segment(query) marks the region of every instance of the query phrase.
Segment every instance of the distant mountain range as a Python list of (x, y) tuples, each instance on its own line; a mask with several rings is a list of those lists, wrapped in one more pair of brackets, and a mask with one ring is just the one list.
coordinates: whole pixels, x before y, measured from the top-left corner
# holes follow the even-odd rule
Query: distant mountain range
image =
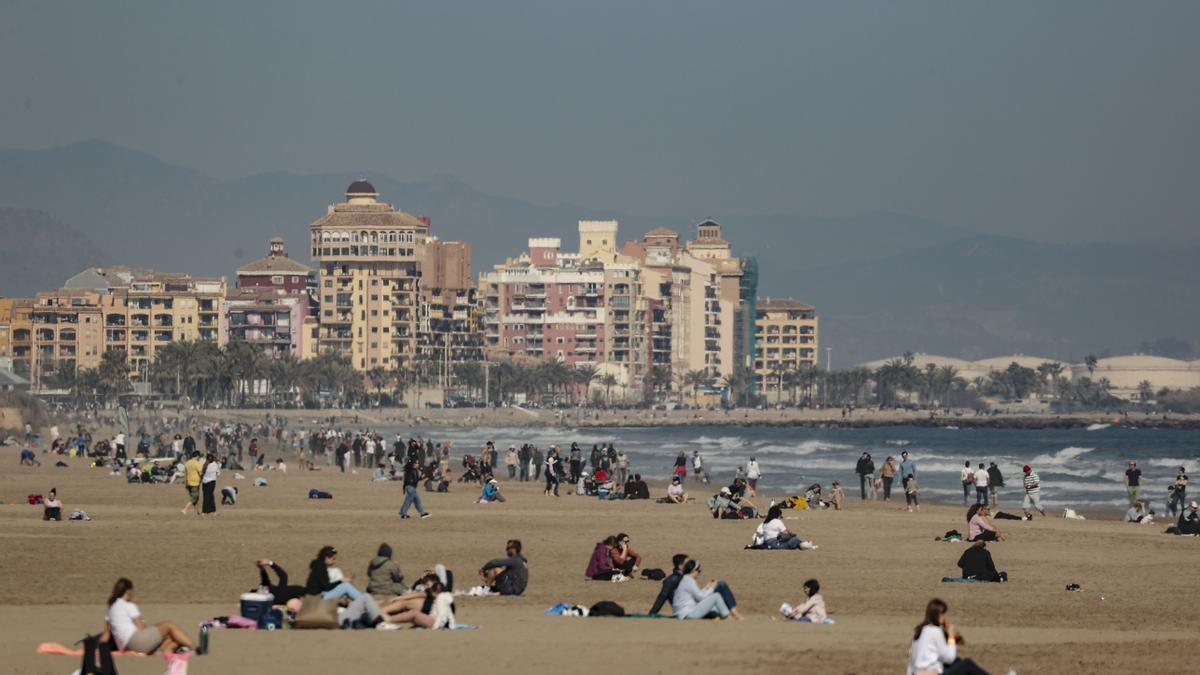
[(345, 186), (361, 176), (373, 181), (384, 200), (406, 211), (431, 216), (435, 235), (472, 241), (477, 272), (522, 251), (529, 236), (559, 236), (573, 249), (579, 219), (617, 218), (623, 239), (639, 238), (650, 227), (667, 226), (686, 235), (695, 224), (710, 216), (723, 224), (738, 253), (758, 256), (761, 296), (795, 296), (818, 306), (826, 344), (833, 345), (835, 366), (917, 349), (971, 357), (1018, 351), (1048, 356), (1133, 348), (1139, 341), (1170, 335), (1192, 336), (1200, 326), (1195, 282), (1187, 273), (1197, 251), (1102, 245), (1067, 246), (982, 236), (972, 231), (903, 214), (871, 213), (841, 219), (785, 215), (690, 214), (674, 218), (651, 218), (564, 205), (545, 206), (484, 193), (450, 176), (408, 183), (371, 171), (317, 175), (269, 173), (227, 180), (168, 164), (148, 154), (94, 140), (43, 150), (0, 150), (0, 208), (0, 234), (8, 244), (0, 272), (0, 293), (14, 295), (54, 287), (82, 267), (113, 262), (203, 274), (230, 274), (239, 263), (262, 256), (269, 236), (284, 235), (293, 256), (307, 261), (307, 226), (342, 196)]

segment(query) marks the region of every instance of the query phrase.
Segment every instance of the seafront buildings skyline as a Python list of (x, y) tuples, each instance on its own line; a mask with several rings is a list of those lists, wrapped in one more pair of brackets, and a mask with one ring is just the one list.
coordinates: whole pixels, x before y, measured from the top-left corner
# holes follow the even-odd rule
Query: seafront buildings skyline
[[(265, 256), (235, 268), (232, 287), (223, 276), (197, 276), (118, 266), (84, 270), (31, 298), (0, 298), (0, 359), (39, 390), (57, 372), (98, 368), (106, 351), (122, 354), (131, 380), (144, 382), (164, 346), (182, 342), (251, 345), (270, 357), (306, 360), (324, 354), (340, 354), (357, 372), (402, 371), (432, 364), (443, 390), (463, 387), (451, 375), (462, 363), (555, 363), (585, 371), (619, 401), (642, 401), (661, 391), (693, 392), (701, 386), (726, 398), (781, 400), (786, 389), (796, 390), (798, 377), (821, 368), (820, 326), (815, 307), (793, 298), (759, 298), (757, 260), (735, 255), (725, 227), (713, 220), (700, 221), (684, 235), (663, 226), (623, 241), (617, 220), (579, 220), (575, 245), (531, 232), (524, 249), (474, 278), (469, 241), (443, 241), (433, 233), (431, 218), (407, 213), (382, 200), (372, 183), (359, 179), (309, 227), (311, 266), (290, 257), (281, 236), (269, 239)], [(1027, 369), (1052, 368), (1056, 381), (1107, 372), (1115, 394), (1132, 398), (1148, 381), (1156, 387), (1200, 387), (1200, 365), (1143, 355), (1076, 365), (1017, 355), (976, 362), (916, 355), (917, 368), (949, 367), (971, 380), (1016, 363)], [(862, 365), (875, 369), (891, 359)]]

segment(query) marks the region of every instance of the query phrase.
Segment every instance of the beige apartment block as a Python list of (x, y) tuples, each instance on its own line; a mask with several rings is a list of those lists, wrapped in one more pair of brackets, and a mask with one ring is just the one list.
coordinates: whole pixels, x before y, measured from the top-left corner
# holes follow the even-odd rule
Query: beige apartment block
[(361, 180), (348, 186), (345, 202), (330, 205), (326, 215), (310, 225), (312, 258), (318, 263), (319, 347), (322, 352), (335, 352), (347, 355), (356, 369), (365, 371), (377, 367), (400, 369), (412, 364), (417, 354), (417, 335), (420, 304), (420, 272), (429, 233), (429, 221), (378, 201), (378, 193), (371, 183)]
[(36, 388), (47, 373), (66, 369), (98, 367), (104, 351), (117, 350), (126, 356), (135, 380), (146, 376), (158, 350), (167, 344), (178, 341), (207, 341), (219, 344), (223, 341), (221, 322), (225, 292), (224, 277), (193, 277), (189, 275), (114, 267), (88, 269), (72, 277), (61, 289), (37, 294), (32, 309), (31, 379)]
[(805, 365), (816, 367), (819, 362), (819, 340), (818, 319), (812, 306), (793, 299), (766, 298), (757, 300), (755, 328), (757, 333), (757, 353), (754, 370), (761, 392), (768, 395), (778, 391), (780, 375), (800, 368)]

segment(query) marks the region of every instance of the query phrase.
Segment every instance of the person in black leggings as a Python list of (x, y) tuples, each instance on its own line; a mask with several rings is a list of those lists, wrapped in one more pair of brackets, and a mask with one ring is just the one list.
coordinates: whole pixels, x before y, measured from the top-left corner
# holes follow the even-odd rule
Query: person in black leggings
[[(274, 597), (274, 604), (286, 604), (290, 599), (301, 598), (305, 595), (305, 588), (301, 586), (288, 584), (289, 577), (285, 570), (269, 559), (261, 559), (255, 562), (259, 568), (261, 585)], [(267, 568), (273, 569), (278, 578), (278, 584), (271, 584)]]

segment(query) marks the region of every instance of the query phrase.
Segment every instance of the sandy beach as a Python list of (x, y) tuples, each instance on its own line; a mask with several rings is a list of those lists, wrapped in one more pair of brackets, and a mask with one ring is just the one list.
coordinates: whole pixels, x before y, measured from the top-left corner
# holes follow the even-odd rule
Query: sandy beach
[[(481, 628), (458, 632), (376, 631), (213, 631), (212, 654), (192, 659), (190, 673), (381, 672), (411, 665), (429, 672), (548, 672), (576, 668), (618, 668), (627, 672), (722, 672), (735, 667), (759, 672), (902, 673), (912, 629), (930, 597), (944, 598), (967, 641), (959, 651), (992, 672), (1160, 672), (1179, 669), (1200, 613), (1182, 599), (1200, 540), (1161, 535), (1162, 527), (1052, 517), (1028, 522), (998, 522), (1011, 541), (991, 545), (998, 566), (1012, 577), (1008, 584), (943, 584), (965, 544), (933, 541), (948, 529), (966, 530), (961, 507), (927, 505), (912, 515), (901, 504), (851, 501), (845, 511), (785, 511), (788, 527), (820, 545), (818, 551), (745, 551), (756, 522), (712, 520), (702, 503), (674, 506), (640, 502), (602, 502), (578, 496), (546, 497), (535, 483), (504, 483), (507, 504), (476, 505), (477, 488), (455, 484), (449, 494), (422, 494), (433, 518), (402, 521), (396, 517), (402, 494), (399, 483), (369, 483), (366, 472), (267, 472), (269, 486), (255, 488), (226, 472), (220, 482), (240, 487), (240, 503), (211, 517), (182, 516), (185, 493), (179, 485), (130, 485), (74, 459), (70, 468), (18, 467), (14, 450), (6, 450), (0, 473), (0, 534), (6, 543), (0, 586), (0, 647), (9, 673), (68, 673), (78, 659), (34, 654), (40, 641), (72, 642), (101, 628), (105, 597), (117, 576), (129, 576), (137, 583), (139, 604), (150, 621), (172, 619), (193, 633), (201, 620), (237, 612), (237, 596), (258, 582), (254, 559), (272, 557), (300, 583), (317, 548), (332, 543), (341, 551), (340, 566), (360, 579), (379, 542), (389, 542), (409, 579), (439, 561), (457, 572), (460, 588), (468, 587), (483, 560), (501, 555), (505, 538), (521, 538), (530, 561), (530, 587), (522, 598), (460, 598), (458, 619)], [(703, 562), (706, 577), (728, 580), (748, 621), (724, 622), (550, 617), (542, 612), (552, 604), (614, 600), (631, 612), (647, 612), (660, 584), (642, 579), (619, 584), (584, 580), (583, 571), (595, 541), (625, 531), (648, 567), (669, 568), (671, 554), (685, 551)], [(800, 599), (799, 585), (810, 576), (820, 580), (835, 626), (812, 626), (776, 620), (779, 603)], [(90, 522), (42, 522), (40, 508), (25, 504), (25, 494), (46, 492), (55, 485), (68, 510), (82, 507), (95, 519)], [(162, 673), (161, 658), (124, 657), (117, 664), (122, 673)], [(332, 501), (309, 501), (305, 495), (312, 486), (334, 493)], [(715, 488), (688, 484), (701, 499)], [(1082, 585), (1082, 594), (1064, 591), (1070, 581)]]

